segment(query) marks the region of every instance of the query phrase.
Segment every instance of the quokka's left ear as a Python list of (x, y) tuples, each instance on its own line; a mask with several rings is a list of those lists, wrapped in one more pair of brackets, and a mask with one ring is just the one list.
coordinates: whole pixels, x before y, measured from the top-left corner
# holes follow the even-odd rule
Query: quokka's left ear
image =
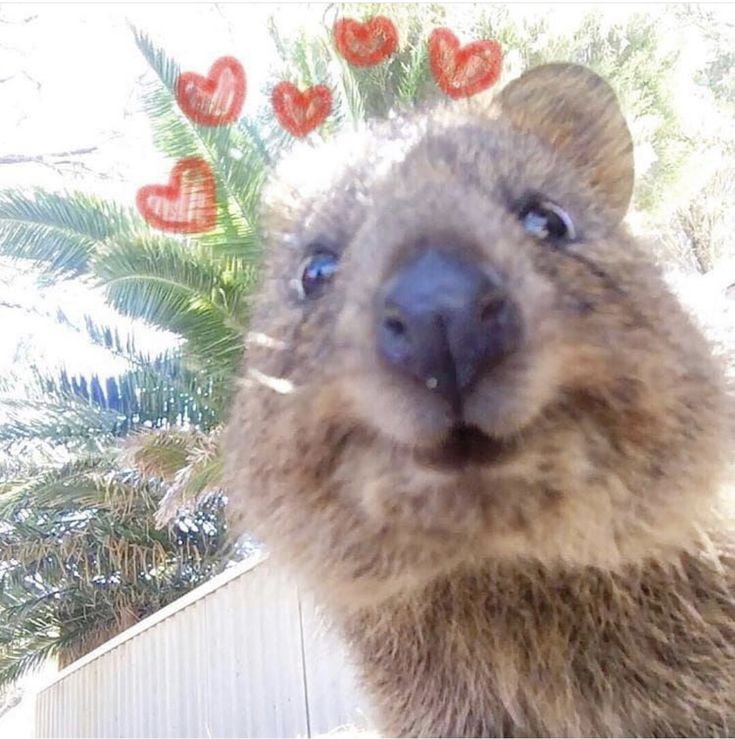
[(614, 92), (607, 82), (586, 67), (572, 64), (553, 63), (535, 67), (508, 84), (495, 99), (502, 116), (508, 119), (519, 129), (530, 132), (557, 150), (575, 166), (588, 186), (598, 193), (600, 204), (608, 209), (615, 220), (621, 220), (629, 205), (634, 183), (633, 145), (631, 136)]

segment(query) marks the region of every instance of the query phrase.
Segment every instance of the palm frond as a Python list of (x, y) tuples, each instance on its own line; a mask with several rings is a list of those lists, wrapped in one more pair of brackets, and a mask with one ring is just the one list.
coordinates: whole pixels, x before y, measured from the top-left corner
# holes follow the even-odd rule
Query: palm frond
[(218, 186), (220, 213), (219, 224), (224, 228), (226, 238), (230, 243), (242, 239), (242, 245), (256, 246), (246, 235), (255, 232), (258, 218), (259, 192), (269, 164), (269, 158), (264, 148), (262, 139), (253, 137), (249, 127), (228, 126), (208, 127), (195, 124), (180, 110), (176, 101), (175, 90), (180, 71), (178, 64), (173, 60), (146, 35), (134, 29), (135, 42), (157, 76), (159, 81), (148, 88), (144, 96), (144, 106), (154, 125), (154, 141), (162, 151), (175, 158), (195, 155), (202, 156), (210, 163)]
[(5, 445), (24, 440), (34, 440), (52, 443), (62, 440), (66, 443), (74, 441), (98, 443), (103, 436), (119, 434), (119, 426), (126, 418), (114, 410), (102, 408), (98, 405), (91, 404), (71, 393), (56, 398), (56, 402), (52, 402), (51, 397), (41, 398), (18, 397), (15, 393), (0, 395), (0, 445)]
[(174, 430), (163, 432), (143, 432), (131, 435), (126, 441), (123, 450), (123, 457), (143, 475), (152, 477), (156, 477), (168, 482), (173, 481), (179, 471), (187, 465), (192, 448), (198, 433)]
[(253, 276), (245, 270), (235, 273), (222, 271), (221, 267), (199, 247), (186, 245), (167, 237), (139, 236), (132, 239), (110, 241), (95, 260), (94, 269), (111, 305), (125, 315), (142, 319), (156, 326), (177, 333), (185, 339), (188, 353), (196, 357), (201, 368), (219, 368), (230, 372), (237, 364), (242, 352), (241, 328), (247, 323), (248, 303), (247, 298), (253, 287)]
[(14, 191), (0, 193), (0, 254), (30, 260), (47, 272), (62, 278), (85, 274), (88, 270), (90, 257), (97, 245), (114, 235), (130, 233), (138, 221), (133, 213), (114, 204), (81, 194), (58, 194), (38, 190), (31, 194)]
[(39, 510), (63, 500), (64, 507), (99, 504), (101, 477), (96, 479), (95, 475), (103, 475), (108, 465), (98, 456), (93, 455), (78, 459), (57, 469), (51, 469), (43, 471), (33, 471), (23, 479), (16, 481), (5, 481), (0, 489), (0, 518), (9, 521), (21, 510), (30, 506)]
[(58, 324), (70, 329), (83, 336), (93, 344), (109, 351), (111, 355), (123, 360), (136, 368), (151, 367), (154, 360), (160, 357), (167, 358), (178, 356), (179, 352), (175, 349), (154, 353), (149, 350), (144, 350), (139, 346), (134, 330), (123, 331), (121, 326), (102, 322), (88, 314), (84, 314), (78, 319), (71, 318), (63, 309), (59, 308), (49, 317), (54, 319)]
[(154, 476), (167, 482), (167, 491), (160, 503), (156, 516), (157, 525), (162, 526), (168, 523), (180, 512), (200, 503), (207, 496), (218, 493), (222, 487), (223, 461), (220, 440), (221, 430), (221, 426), (205, 434), (197, 431), (183, 431), (173, 430), (142, 433), (131, 436), (125, 446), (124, 459), (135, 467), (142, 474)]
[(30, 474), (28, 478), (2, 487), (0, 498), (5, 522), (0, 527), (0, 645), (0, 687), (28, 672), (49, 656), (59, 656), (64, 665), (224, 568), (222, 499), (211, 499), (162, 531), (155, 528), (151, 517), (165, 490), (158, 485), (132, 472), (110, 473), (110, 466), (93, 462), (77, 464), (44, 475)]

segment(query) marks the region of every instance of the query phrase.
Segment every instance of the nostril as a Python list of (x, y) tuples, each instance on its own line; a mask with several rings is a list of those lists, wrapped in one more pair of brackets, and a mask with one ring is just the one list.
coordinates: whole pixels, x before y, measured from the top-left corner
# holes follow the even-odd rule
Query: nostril
[(487, 297), (481, 302), (480, 313), (480, 322), (485, 323), (495, 321), (507, 305), (507, 299), (505, 295), (501, 294), (496, 294)]
[(404, 336), (407, 332), (406, 326), (402, 320), (395, 316), (389, 316), (384, 319), (383, 326), (392, 336), (400, 337)]
[(413, 354), (412, 347), (412, 338), (408, 323), (400, 313), (394, 308), (388, 307), (379, 325), (379, 342), (383, 354), (391, 363), (403, 366), (406, 362), (410, 362)]

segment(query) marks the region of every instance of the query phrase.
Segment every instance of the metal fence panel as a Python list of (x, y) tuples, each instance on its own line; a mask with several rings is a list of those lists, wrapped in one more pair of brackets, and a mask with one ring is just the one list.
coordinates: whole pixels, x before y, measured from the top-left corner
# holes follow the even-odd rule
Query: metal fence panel
[(36, 696), (36, 737), (303, 737), (324, 734), (343, 726), (366, 727), (365, 706), (356, 689), (343, 646), (324, 626), (310, 599), (300, 599), (297, 587), (266, 561), (232, 569), (117, 637), (64, 670)]

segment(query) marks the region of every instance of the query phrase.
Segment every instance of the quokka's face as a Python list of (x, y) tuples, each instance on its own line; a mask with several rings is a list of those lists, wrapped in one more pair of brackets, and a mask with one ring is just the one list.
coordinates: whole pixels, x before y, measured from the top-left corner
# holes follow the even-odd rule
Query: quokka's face
[(680, 541), (697, 498), (717, 474), (720, 385), (707, 348), (661, 283), (657, 271), (621, 226), (633, 183), (632, 142), (613, 92), (599, 77), (575, 65), (548, 65), (531, 71), (503, 90), (490, 113), (459, 104), (428, 117), (392, 122), (367, 134), (312, 151), (282, 168), (269, 195), (267, 270), (248, 347), (247, 378), (230, 430), (230, 468), (246, 523), (276, 548), (340, 580), (405, 582), (461, 560), (491, 557), (527, 557), (605, 565), (640, 558)]

